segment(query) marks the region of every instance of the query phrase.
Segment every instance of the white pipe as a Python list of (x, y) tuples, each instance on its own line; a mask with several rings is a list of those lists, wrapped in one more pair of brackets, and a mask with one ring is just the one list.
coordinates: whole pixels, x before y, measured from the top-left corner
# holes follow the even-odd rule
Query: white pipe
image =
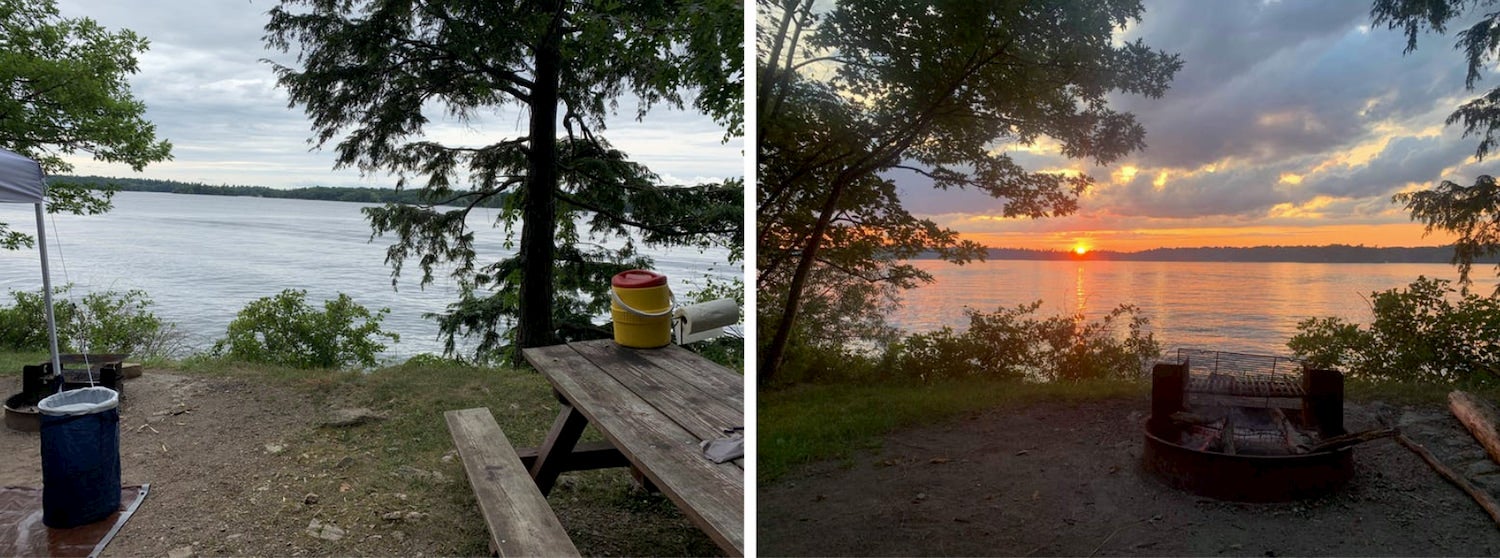
[(60, 378), (62, 374), (52, 297), (52, 289), (50, 277), (45, 235), (45, 223), (43, 203), (35, 203), (35, 209), (37, 224), (37, 240), (40, 254), (43, 283), (43, 295), (45, 307), (45, 313), (48, 329), (51, 354), (52, 372)]

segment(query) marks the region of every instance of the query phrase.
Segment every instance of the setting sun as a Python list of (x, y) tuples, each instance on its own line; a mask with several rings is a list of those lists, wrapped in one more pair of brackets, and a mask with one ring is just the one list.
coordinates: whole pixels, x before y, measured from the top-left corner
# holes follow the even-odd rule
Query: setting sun
[(1089, 247), (1085, 245), (1080, 243), (1075, 245), (1072, 250), (1075, 255), (1080, 256), (1085, 255), (1089, 251)]

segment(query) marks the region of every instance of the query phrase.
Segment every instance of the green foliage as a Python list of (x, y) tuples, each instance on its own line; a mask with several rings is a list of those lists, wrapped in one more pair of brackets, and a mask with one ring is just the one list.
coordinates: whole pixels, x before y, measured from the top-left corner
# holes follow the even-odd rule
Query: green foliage
[(377, 339), (384, 338), (399, 343), (399, 335), (381, 330), (380, 324), (389, 309), (382, 309), (374, 314), (341, 292), (336, 299), (324, 301), (322, 312), (306, 304), (306, 291), (289, 289), (274, 296), (261, 298), (246, 305), (228, 326), (226, 337), (216, 342), (212, 350), (213, 355), (234, 360), (308, 369), (340, 368), (356, 364), (365, 367), (375, 367), (377, 354), (387, 347)]
[[(1149, 322), (1133, 305), (1122, 305), (1093, 322), (1080, 315), (1056, 316), (1040, 319), (1032, 316), (1043, 303), (1037, 302), (990, 313), (967, 310), (971, 326), (961, 334), (947, 327), (934, 332), (910, 335), (903, 343), (892, 347), (894, 367), (901, 375), (929, 382), (941, 379), (973, 377), (1073, 382), (1099, 378), (1138, 379), (1147, 365), (1162, 354), (1160, 346), (1146, 327)], [(1122, 321), (1127, 326), (1123, 335), (1119, 328)]]
[[(299, 67), (276, 65), (279, 83), (311, 117), (317, 146), (336, 140), (337, 166), (398, 175), (398, 189), (415, 184), (421, 189), (420, 203), (367, 209), (374, 235), (395, 237), (386, 254), (395, 280), (409, 260), (420, 265), (423, 285), (441, 268), (460, 286), (461, 298), (436, 317), (450, 355), (459, 336), (477, 338), (476, 360), (483, 361), (515, 348), (608, 335), (591, 320), (607, 308), (608, 278), (619, 271), (650, 264), (637, 253), (636, 239), (647, 244), (724, 245), (739, 255), (743, 209), (741, 179), (689, 187), (665, 187), (649, 169), (631, 161), (602, 137), (606, 119), (615, 116), (617, 99), (629, 94), (642, 100), (637, 117), (657, 104), (684, 107), (684, 95), (696, 91), (695, 106), (737, 134), (741, 123), (742, 7), (732, 0), (536, 2), (481, 2), (454, 0), (413, 3), (282, 0), (266, 28), (269, 47), (298, 52)], [(483, 145), (447, 145), (421, 136), (436, 111), (467, 123), (510, 105), (528, 112), (528, 134)], [(503, 198), (492, 225), (506, 231), (505, 257), (478, 253), (468, 218), (474, 207)], [(604, 249), (599, 241), (615, 237), (631, 238), (619, 249)], [(519, 361), (518, 350), (501, 355)], [(436, 210), (447, 203), (459, 209)]]
[[(1492, 176), (1480, 175), (1472, 186), (1465, 186), (1446, 180), (1430, 190), (1399, 193), (1393, 196), (1393, 202), (1404, 204), (1413, 220), (1424, 222), (1426, 234), (1439, 229), (1459, 236), (1453, 248), (1453, 260), (1460, 273), (1460, 284), (1466, 293), (1471, 282), (1470, 273), (1474, 260), (1500, 254), (1500, 187)], [(1500, 284), (1494, 292), (1500, 296)]]
[(800, 331), (838, 314), (802, 315), (804, 305), (858, 312), (853, 321), (879, 330), (879, 315), (898, 291), (932, 279), (904, 260), (927, 250), (957, 264), (983, 257), (982, 247), (904, 209), (891, 174), (912, 171), (938, 189), (960, 188), (980, 191), (1001, 201), (1003, 216), (1038, 218), (1072, 213), (1078, 195), (1093, 182), (1090, 176), (1027, 170), (996, 146), (1033, 145), (1044, 138), (1055, 141), (1064, 156), (1105, 164), (1144, 147), (1145, 132), (1132, 115), (1110, 109), (1111, 96), (1120, 92), (1158, 98), (1182, 63), (1177, 56), (1152, 50), (1141, 42), (1115, 44), (1115, 30), (1139, 20), (1143, 10), (1139, 1), (1103, 0), (1043, 3), (879, 0), (834, 3), (825, 13), (810, 0), (761, 0), (758, 33), (758, 280), (762, 383), (778, 373), (787, 346), (820, 343), (825, 334)]
[[(124, 292), (108, 291), (85, 294), (78, 304), (68, 298), (72, 285), (54, 288), (54, 315), (57, 325), (59, 348), (61, 352), (119, 353), (130, 354), (139, 359), (163, 359), (178, 356), (184, 351), (184, 337), (173, 324), (163, 322), (149, 310), (154, 302), (144, 291), (132, 290)], [(41, 292), (11, 291), (13, 305), (0, 308), (0, 350), (15, 351), (50, 351), (45, 314), (45, 303)]]
[(1377, 382), (1431, 383), (1448, 385), (1493, 386), (1500, 384), (1500, 312), (1500, 299), (1467, 294), (1457, 296), (1449, 281), (1420, 277), (1405, 289), (1392, 289), (1371, 294), (1372, 324), (1365, 326), (1346, 322), (1338, 318), (1310, 318), (1298, 324), (1298, 333), (1288, 341), (1288, 346), (1295, 356), (1313, 366), (1339, 369), (1357, 378)]
[[(99, 161), (125, 163), (138, 172), (149, 163), (170, 159), (170, 143), (156, 140), (154, 126), (143, 119), (145, 105), (132, 97), (126, 77), (137, 71), (136, 55), (146, 50), (149, 42), (128, 30), (110, 32), (89, 18), (62, 19), (53, 0), (0, 0), (0, 146), (38, 161), (46, 175), (72, 169), (63, 157), (83, 150)], [(108, 210), (110, 196), (79, 187), (49, 188), (49, 211), (85, 214)], [(32, 245), (33, 239), (0, 223), (0, 247), (11, 249)]]

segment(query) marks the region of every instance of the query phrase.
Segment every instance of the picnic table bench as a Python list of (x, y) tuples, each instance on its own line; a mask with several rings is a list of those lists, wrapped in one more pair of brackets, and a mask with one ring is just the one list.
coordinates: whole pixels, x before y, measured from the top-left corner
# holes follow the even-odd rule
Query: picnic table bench
[[(460, 442), (460, 433), (475, 430), (467, 424), (482, 417), (494, 421), (486, 409), (449, 411), (449, 423), (497, 550), (505, 538), (552, 542), (556, 538), (546, 520), (557, 521), (544, 499), (562, 472), (613, 467), (631, 467), (643, 482), (660, 491), (729, 555), (743, 555), (744, 489), (743, 458), (717, 464), (703, 455), (700, 443), (720, 438), (744, 424), (743, 376), (674, 345), (658, 349), (624, 348), (607, 339), (525, 349), (522, 355), (553, 384), (562, 408), (540, 448), (513, 450), (503, 436), (486, 435), (479, 442)], [(606, 438), (606, 442), (579, 444), (579, 437), (590, 423)], [(530, 554), (554, 554), (538, 547)], [(462, 434), (465, 440), (481, 439), (471, 434)]]

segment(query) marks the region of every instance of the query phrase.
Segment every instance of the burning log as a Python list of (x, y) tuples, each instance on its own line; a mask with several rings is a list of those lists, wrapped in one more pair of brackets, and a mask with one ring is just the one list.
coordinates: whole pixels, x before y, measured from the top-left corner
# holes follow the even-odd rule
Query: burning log
[(1485, 449), (1491, 460), (1500, 463), (1500, 432), (1496, 432), (1497, 414), (1495, 408), (1487, 402), (1471, 394), (1461, 391), (1453, 391), (1448, 396), (1450, 408), (1455, 417), (1466, 427)]

